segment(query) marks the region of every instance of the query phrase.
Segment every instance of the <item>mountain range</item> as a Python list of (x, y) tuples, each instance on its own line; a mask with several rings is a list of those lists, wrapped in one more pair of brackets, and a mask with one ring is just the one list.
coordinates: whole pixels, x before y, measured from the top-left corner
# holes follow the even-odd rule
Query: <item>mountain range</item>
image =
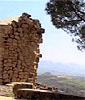
[(76, 64), (70, 63), (56, 62), (56, 63), (49, 61), (41, 61), (39, 64), (38, 70), (38, 74), (42, 74), (46, 72), (49, 72), (55, 75), (57, 74), (68, 75), (85, 75), (85, 66), (83, 65)]

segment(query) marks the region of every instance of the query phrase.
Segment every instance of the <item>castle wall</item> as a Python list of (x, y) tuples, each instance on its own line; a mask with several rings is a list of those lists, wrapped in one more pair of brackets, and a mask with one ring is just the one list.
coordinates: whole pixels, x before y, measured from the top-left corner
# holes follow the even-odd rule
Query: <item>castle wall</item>
[(35, 83), (37, 74), (37, 70), (38, 66), (39, 58), (43, 56), (40, 53), (40, 51), (39, 44), (42, 43), (42, 33), (44, 33), (44, 29), (40, 27), (42, 26), (41, 25), (38, 20), (35, 20), (31, 18), (31, 16), (25, 13), (23, 13), (22, 16), (19, 17), (18, 22), (14, 21), (11, 22), (13, 23), (6, 25), (0, 25), (0, 84), (3, 84), (11, 82), (28, 82)]

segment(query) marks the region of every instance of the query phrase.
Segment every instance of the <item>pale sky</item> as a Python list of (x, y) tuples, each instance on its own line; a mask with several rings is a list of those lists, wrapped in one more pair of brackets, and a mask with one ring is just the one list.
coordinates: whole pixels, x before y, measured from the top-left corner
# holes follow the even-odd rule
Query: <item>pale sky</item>
[(44, 35), (43, 36), (43, 45), (42, 43), (40, 47), (41, 49), (41, 53), (43, 54), (43, 58), (41, 60), (47, 61), (58, 62), (73, 63), (80, 64), (84, 64), (85, 66), (85, 52), (81, 52), (77, 50), (76, 43), (74, 43), (71, 41), (71, 37), (63, 31), (61, 30), (57, 30), (52, 24), (50, 20), (51, 20), (49, 15), (47, 15), (45, 10), (44, 10), (46, 6), (46, 2), (50, 0), (11, 0), (7, 1), (9, 0), (4, 0), (2, 1), (0, 0), (0, 21), (6, 19), (13, 17), (19, 16), (24, 12), (26, 12), (32, 15), (32, 18), (37, 19), (39, 19), (41, 23), (43, 28), (45, 28), (46, 31)]

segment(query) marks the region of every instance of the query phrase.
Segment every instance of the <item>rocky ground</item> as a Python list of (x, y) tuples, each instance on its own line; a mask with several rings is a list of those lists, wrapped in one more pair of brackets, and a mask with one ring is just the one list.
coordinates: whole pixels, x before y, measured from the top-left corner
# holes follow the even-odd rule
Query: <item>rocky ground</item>
[(11, 86), (1, 85), (0, 86), (0, 96), (5, 96), (10, 97), (8, 96), (13, 96), (12, 87)]
[[(9, 85), (0, 85), (0, 96), (13, 97), (14, 96), (13, 93), (13, 82), (12, 85), (7, 84)], [(35, 88), (37, 89), (44, 90), (57, 91), (58, 91), (57, 88), (51, 87), (46, 86), (48, 85), (38, 84), (36, 82)]]

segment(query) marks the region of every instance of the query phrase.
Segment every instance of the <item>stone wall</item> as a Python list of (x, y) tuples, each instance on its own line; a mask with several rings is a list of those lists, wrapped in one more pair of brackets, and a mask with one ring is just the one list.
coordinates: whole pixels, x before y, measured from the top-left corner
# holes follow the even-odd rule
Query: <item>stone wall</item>
[(14, 84), (13, 90), (14, 96), (16, 99), (21, 100), (85, 100), (85, 96), (79, 96), (76, 94), (73, 95), (64, 93), (65, 92), (61, 92), (57, 89), (51, 89), (52, 88), (54, 87), (50, 87), (50, 89), (48, 88), (46, 88), (47, 86), (45, 88), (41, 89), (39, 88), (43, 87), (39, 85), (41, 85), (46, 86), (42, 84), (39, 84), (37, 85), (41, 87), (34, 89), (33, 89), (31, 84), (23, 83), (19, 82), (21, 83), (18, 83)]
[(41, 25), (38, 20), (36, 20), (32, 19), (30, 15), (25, 13), (23, 13), (22, 16), (19, 17), (18, 22), (14, 21), (11, 22), (13, 23), (6, 25), (0, 25), (0, 84), (5, 84), (11, 82), (28, 82), (35, 83), (37, 74), (37, 70), (38, 66), (39, 58), (43, 56), (40, 53), (39, 44), (42, 43), (42, 33), (44, 33), (44, 29), (40, 27), (42, 26)]

